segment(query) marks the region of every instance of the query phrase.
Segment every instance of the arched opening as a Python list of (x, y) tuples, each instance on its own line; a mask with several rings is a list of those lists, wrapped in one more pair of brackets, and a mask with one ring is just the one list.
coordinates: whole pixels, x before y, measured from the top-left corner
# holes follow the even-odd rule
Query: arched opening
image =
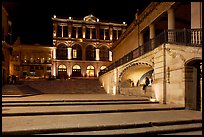
[(81, 77), (81, 67), (78, 65), (74, 65), (72, 69), (72, 77)]
[(67, 72), (67, 67), (65, 65), (61, 64), (60, 66), (59, 64), (58, 71), (58, 78), (62, 79), (66, 79), (68, 77)]
[(76, 44), (72, 46), (72, 59), (75, 60), (82, 60), (82, 49), (80, 45), (78, 44)]
[(124, 69), (122, 73), (120, 74), (119, 79), (119, 83), (118, 87), (119, 91), (119, 94), (129, 95), (140, 96), (145, 96), (150, 98), (151, 97), (155, 97), (154, 93), (152, 90), (151, 85), (150, 83), (147, 87), (146, 85), (144, 90), (145, 80), (145, 79), (147, 76), (152, 83), (152, 78), (153, 68), (149, 65), (146, 63), (134, 63)]
[(103, 46), (101, 47), (100, 48), (100, 54), (99, 52), (100, 56), (100, 60), (103, 61), (108, 61), (109, 59), (109, 48), (107, 46)]
[(94, 77), (95, 75), (95, 68), (91, 65), (90, 64), (87, 68), (86, 73), (87, 77)]
[(90, 45), (89, 44), (86, 48), (86, 60), (95, 60), (96, 56), (96, 48), (94, 46)]
[(67, 48), (68, 47), (64, 44), (60, 44), (60, 46), (59, 44), (56, 50), (56, 57), (57, 59), (66, 60), (67, 58), (68, 53)]
[(191, 62), (186, 63), (185, 68), (185, 105), (186, 109), (188, 109), (200, 111), (201, 109), (201, 92), (202, 74), (202, 60), (196, 59), (194, 60), (189, 61)]

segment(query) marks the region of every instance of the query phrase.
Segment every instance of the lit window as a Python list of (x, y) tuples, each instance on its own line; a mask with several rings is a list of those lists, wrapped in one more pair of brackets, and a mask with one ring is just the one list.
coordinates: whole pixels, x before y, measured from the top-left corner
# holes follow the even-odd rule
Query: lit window
[(73, 49), (73, 58), (77, 58), (77, 50), (75, 49)]

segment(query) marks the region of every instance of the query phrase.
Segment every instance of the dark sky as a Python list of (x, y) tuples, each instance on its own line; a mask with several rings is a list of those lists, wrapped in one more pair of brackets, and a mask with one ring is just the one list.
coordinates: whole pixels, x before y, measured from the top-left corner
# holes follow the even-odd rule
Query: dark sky
[(138, 8), (140, 13), (148, 6), (151, 1), (143, 1), (143, 2), (136, 0), (71, 0), (55, 0), (45, 1), (43, 0), (39, 1), (25, 0), (27, 1), (13, 2), (4, 2), (2, 3), (5, 7), (9, 14), (11, 20), (13, 24), (13, 41), (15, 41), (17, 36), (20, 36), (22, 43), (26, 43), (33, 44), (37, 43), (41, 44), (52, 45), (52, 19), (53, 15), (67, 17), (72, 16), (70, 17), (81, 19), (87, 15), (91, 14), (98, 18), (102, 21), (121, 23), (124, 21), (129, 25), (134, 20), (135, 14)]

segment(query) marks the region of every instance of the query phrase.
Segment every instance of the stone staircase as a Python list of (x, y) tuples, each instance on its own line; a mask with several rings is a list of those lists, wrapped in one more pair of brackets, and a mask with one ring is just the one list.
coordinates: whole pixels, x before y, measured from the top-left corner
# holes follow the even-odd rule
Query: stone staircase
[(44, 80), (28, 81), (20, 82), (24, 85), (26, 85), (39, 91), (41, 91), (41, 93), (54, 94), (59, 94), (63, 93), (70, 94), (106, 94), (106, 93), (103, 87), (101, 87), (101, 85), (98, 79), (94, 79), (72, 78), (73, 79), (61, 80)]
[[(152, 135), (171, 134), (181, 133), (183, 134), (202, 135), (202, 113), (197, 111), (185, 110), (183, 106), (159, 104), (159, 102), (151, 102), (147, 99), (114, 99), (110, 100), (105, 98), (99, 99), (92, 99), (86, 100), (82, 99), (78, 100), (46, 100), (46, 98), (43, 100), (18, 100), (2, 101), (2, 129), (3, 135), (74, 135)], [(11, 123), (16, 123), (14, 127)]]

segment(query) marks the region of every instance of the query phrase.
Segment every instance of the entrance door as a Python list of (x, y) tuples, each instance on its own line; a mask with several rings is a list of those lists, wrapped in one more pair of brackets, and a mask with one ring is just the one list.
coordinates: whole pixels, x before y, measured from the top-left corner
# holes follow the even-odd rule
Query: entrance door
[(185, 89), (185, 106), (187, 109), (196, 110), (200, 111), (201, 109), (201, 90), (200, 85), (201, 75), (200, 62), (197, 60), (195, 60), (190, 62), (186, 65), (185, 72)]
[(95, 77), (94, 72), (95, 74), (94, 67), (91, 65), (87, 67), (87, 69), (86, 73), (87, 77), (94, 77), (94, 75)]
[(74, 65), (72, 69), (72, 76), (75, 77), (81, 77), (81, 67), (78, 65)]
[(68, 77), (67, 74), (67, 69), (65, 65), (59, 65), (58, 70), (58, 76), (60, 79), (64, 79)]

